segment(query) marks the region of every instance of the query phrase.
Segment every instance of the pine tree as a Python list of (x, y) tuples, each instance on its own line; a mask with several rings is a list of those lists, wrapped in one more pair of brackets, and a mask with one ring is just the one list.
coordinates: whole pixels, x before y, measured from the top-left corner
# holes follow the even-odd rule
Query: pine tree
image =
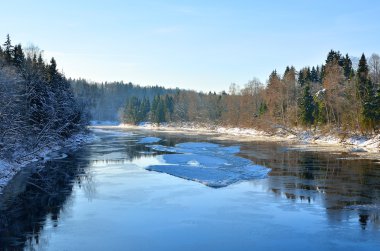
[(379, 126), (380, 120), (380, 87), (377, 91), (377, 93), (374, 100), (374, 107), (373, 105), (374, 111), (374, 116), (375, 124), (376, 122)]
[(266, 113), (267, 109), (267, 105), (263, 102), (261, 104), (260, 102), (259, 113), (260, 116)]
[(13, 57), (13, 63), (16, 67), (21, 68), (22, 68), (25, 62), (25, 56), (21, 46), (21, 44), (14, 46)]
[(338, 51), (331, 50), (328, 54), (326, 61), (326, 64), (332, 63), (334, 61), (338, 62), (339, 66), (343, 66), (344, 62), (344, 58), (342, 57), (340, 52)]
[(352, 75), (353, 70), (352, 66), (352, 62), (347, 53), (346, 56), (345, 56), (343, 61), (344, 77), (345, 75), (346, 79), (350, 79)]
[(54, 56), (52, 59), (51, 57), (50, 65), (48, 65), (47, 72), (47, 77), (49, 82), (52, 83), (54, 82), (58, 74), (56, 60), (55, 62)]
[(142, 121), (141, 118), (141, 109), (140, 111), (141, 106), (141, 102), (136, 96), (132, 96), (127, 103), (124, 114), (124, 122), (128, 123), (137, 124), (137, 123)]
[(4, 57), (7, 63), (9, 64), (13, 63), (12, 62), (13, 46), (12, 46), (9, 34), (8, 33), (6, 40), (4, 44)]
[(146, 121), (148, 119), (148, 115), (150, 111), (150, 102), (148, 98), (144, 97), (143, 101), (141, 103), (141, 109), (140, 107), (141, 115), (141, 121)]
[(306, 82), (311, 82), (311, 74), (310, 67), (307, 67), (306, 70), (306, 74), (305, 78)]
[(299, 72), (298, 77), (298, 82), (299, 86), (303, 87), (305, 83), (305, 78), (303, 69), (302, 68)]
[(300, 119), (302, 124), (305, 125), (309, 126), (313, 124), (314, 122), (314, 111), (315, 107), (314, 103), (313, 98), (310, 92), (310, 86), (308, 83), (304, 88), (304, 89), (300, 104), (300, 112), (301, 110)]
[(42, 57), (42, 55), (40, 52), (37, 60), (37, 64), (40, 69), (44, 69), (45, 65), (44, 61)]
[(314, 66), (313, 66), (310, 73), (311, 82), (318, 82), (318, 75), (316, 70)]
[(167, 117), (167, 121), (171, 121), (172, 120), (172, 116), (174, 111), (174, 101), (173, 97), (166, 94), (165, 97), (165, 108)]
[(357, 79), (356, 84), (357, 94), (362, 106), (363, 124), (369, 129), (374, 127), (375, 111), (376, 104), (374, 90), (374, 86), (369, 78), (369, 74), (368, 65), (364, 53), (363, 53), (360, 60), (359, 59), (359, 64), (357, 72)]

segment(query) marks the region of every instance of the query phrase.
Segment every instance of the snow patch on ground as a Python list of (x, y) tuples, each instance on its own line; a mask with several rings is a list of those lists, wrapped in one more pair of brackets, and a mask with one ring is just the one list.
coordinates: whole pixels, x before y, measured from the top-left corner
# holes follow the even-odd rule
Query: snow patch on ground
[(13, 161), (0, 160), (0, 195), (2, 190), (11, 179), (15, 175), (24, 167), (29, 164), (36, 161), (46, 161), (52, 159), (62, 159), (67, 157), (66, 153), (59, 152), (62, 148), (70, 149), (74, 149), (79, 148), (82, 144), (96, 140), (96, 137), (92, 134), (81, 133), (73, 136), (66, 140), (62, 143), (56, 143), (39, 149), (34, 152), (16, 151), (13, 155)]
[(344, 141), (348, 144), (349, 144), (361, 147), (370, 148), (380, 148), (380, 134), (379, 134), (372, 137), (360, 136), (354, 136), (349, 138)]
[(166, 173), (178, 177), (199, 182), (211, 187), (223, 187), (242, 180), (247, 180), (265, 178), (270, 170), (264, 166), (256, 165), (249, 160), (235, 155), (240, 150), (238, 146), (224, 147), (217, 144), (198, 142), (189, 142), (175, 145), (175, 147), (168, 147), (160, 145), (155, 145), (147, 146), (159, 151), (176, 153), (174, 154), (165, 154), (161, 156), (163, 163), (158, 165), (152, 165), (146, 168), (148, 170)]
[(376, 152), (380, 150), (380, 134), (369, 136), (349, 136), (344, 139), (339, 138), (335, 132), (323, 133), (317, 130), (305, 130), (301, 128), (296, 128), (289, 130), (279, 128), (275, 134), (272, 134), (251, 128), (222, 127), (222, 126), (186, 122), (182, 123), (162, 123), (160, 125), (148, 122), (141, 122), (138, 126), (134, 126), (126, 124), (120, 124), (119, 127), (124, 128), (130, 128), (165, 131), (172, 132), (182, 132), (210, 134), (218, 136), (220, 138), (232, 138), (236, 140), (243, 140), (247, 141), (252, 140), (290, 141), (302, 142), (308, 144), (329, 145), (333, 146), (334, 145), (342, 147), (353, 146), (352, 151), (359, 152), (361, 151)]
[(157, 142), (161, 141), (161, 139), (156, 137), (146, 137), (141, 139), (136, 143), (141, 144), (146, 144), (159, 143)]

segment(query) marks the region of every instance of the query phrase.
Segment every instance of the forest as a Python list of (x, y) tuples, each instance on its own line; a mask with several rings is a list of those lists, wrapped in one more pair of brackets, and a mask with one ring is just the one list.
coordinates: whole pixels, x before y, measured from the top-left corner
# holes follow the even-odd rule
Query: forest
[(168, 122), (190, 122), (231, 127), (253, 128), (268, 131), (281, 127), (291, 128), (318, 129), (340, 133), (357, 133), (366, 134), (376, 132), (380, 129), (380, 58), (376, 53), (367, 58), (363, 53), (358, 63), (353, 64), (350, 55), (343, 55), (338, 51), (330, 50), (324, 63), (318, 66), (306, 67), (297, 70), (292, 66), (288, 66), (282, 74), (274, 70), (265, 84), (256, 79), (250, 81), (242, 87), (232, 83), (228, 91), (203, 93), (192, 90), (169, 89), (159, 86), (141, 86), (123, 82), (101, 83), (89, 82), (83, 79), (68, 79), (57, 70), (57, 63), (53, 57), (48, 63), (44, 61), (41, 50), (35, 46), (24, 48), (19, 44), (13, 45), (8, 34), (5, 43), (0, 46), (0, 114), (2, 121), (0, 125), (0, 159), (13, 159), (16, 152), (30, 153), (46, 146), (53, 142), (62, 141), (83, 130), (90, 120), (106, 121), (107, 120), (133, 124), (147, 121), (158, 124)]
[(213, 124), (233, 127), (256, 128), (268, 131), (279, 126), (291, 128), (318, 129), (340, 133), (357, 133), (366, 134), (379, 130), (380, 114), (380, 56), (374, 53), (367, 59), (363, 53), (356, 67), (348, 55), (343, 56), (339, 51), (330, 50), (323, 64), (319, 66), (305, 67), (297, 71), (293, 66), (286, 67), (284, 73), (280, 74), (275, 70), (271, 73), (265, 86), (257, 79), (250, 80), (243, 88), (231, 83), (228, 94), (224, 91), (220, 93), (207, 93), (185, 90), (180, 90), (162, 95), (156, 95), (153, 99), (149, 97), (133, 96), (126, 100), (124, 108), (120, 118), (125, 123), (137, 124), (143, 121), (149, 121), (154, 123), (175, 122), (192, 122)]
[(22, 48), (21, 44), (13, 45), (8, 34), (5, 42), (0, 48), (0, 116), (1, 120), (0, 127), (0, 159), (19, 161), (48, 146), (53, 143), (61, 142), (73, 135), (84, 130), (88, 118), (82, 104), (75, 98), (69, 82), (62, 73), (58, 72), (56, 60), (52, 58), (49, 63), (45, 62), (42, 56), (42, 51), (35, 46), (31, 46), (27, 48)]
[(123, 107), (126, 101), (133, 97), (139, 98), (140, 99), (147, 98), (152, 100), (155, 96), (159, 96), (167, 94), (173, 94), (177, 91), (174, 89), (168, 89), (158, 86), (144, 86), (144, 87), (130, 83), (118, 82), (110, 82), (100, 83), (90, 82), (83, 79), (68, 79), (71, 85), (76, 98), (78, 100), (85, 105), (91, 119), (97, 121), (119, 121)]

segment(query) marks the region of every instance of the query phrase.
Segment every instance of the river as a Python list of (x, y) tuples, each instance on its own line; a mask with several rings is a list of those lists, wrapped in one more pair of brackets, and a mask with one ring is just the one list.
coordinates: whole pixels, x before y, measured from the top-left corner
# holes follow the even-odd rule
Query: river
[[(30, 166), (14, 178), (0, 197), (0, 250), (309, 250), (380, 250), (380, 164), (375, 160), (357, 158), (356, 154), (336, 151), (319, 151), (282, 142), (241, 142), (229, 140), (215, 140), (206, 135), (192, 135), (146, 131), (130, 131), (119, 129), (98, 129), (93, 132), (98, 139), (77, 150), (69, 152), (64, 156)], [(138, 141), (149, 136), (160, 138), (159, 144), (166, 147), (188, 142), (205, 142), (227, 147), (231, 146), (240, 147), (237, 157), (246, 159), (269, 170), (267, 176), (240, 180), (217, 188), (204, 183), (165, 173), (146, 170), (150, 166), (158, 164), (164, 153)]]

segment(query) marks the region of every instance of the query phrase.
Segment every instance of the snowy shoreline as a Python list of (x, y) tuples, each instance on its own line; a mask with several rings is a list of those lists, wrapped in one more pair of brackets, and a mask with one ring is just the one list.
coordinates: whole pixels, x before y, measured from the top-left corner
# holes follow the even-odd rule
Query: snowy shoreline
[(13, 161), (7, 161), (0, 158), (0, 193), (1, 195), (3, 190), (11, 179), (23, 168), (33, 162), (41, 161), (45, 161), (51, 159), (58, 158), (62, 158), (66, 157), (65, 149), (73, 150), (79, 148), (82, 144), (95, 140), (94, 136), (90, 133), (79, 133), (74, 135), (66, 140), (62, 142), (47, 146), (34, 153), (27, 153), (19, 154), (26, 156), (21, 158), (21, 155)]
[(228, 139), (232, 138), (238, 141), (250, 141), (254, 140), (275, 141), (281, 141), (307, 144), (311, 145), (330, 146), (342, 147), (351, 152), (367, 152), (376, 153), (380, 152), (380, 134), (369, 136), (352, 135), (342, 139), (336, 135), (330, 134), (325, 134), (318, 132), (299, 130), (293, 130), (296, 134), (292, 134), (281, 129), (273, 134), (251, 128), (231, 128), (198, 124), (194, 123), (167, 123), (159, 125), (150, 123), (141, 123), (140, 125), (120, 124), (117, 128), (141, 129), (157, 131), (176, 132), (201, 133), (207, 134), (220, 135), (218, 138), (222, 139), (224, 138)]

